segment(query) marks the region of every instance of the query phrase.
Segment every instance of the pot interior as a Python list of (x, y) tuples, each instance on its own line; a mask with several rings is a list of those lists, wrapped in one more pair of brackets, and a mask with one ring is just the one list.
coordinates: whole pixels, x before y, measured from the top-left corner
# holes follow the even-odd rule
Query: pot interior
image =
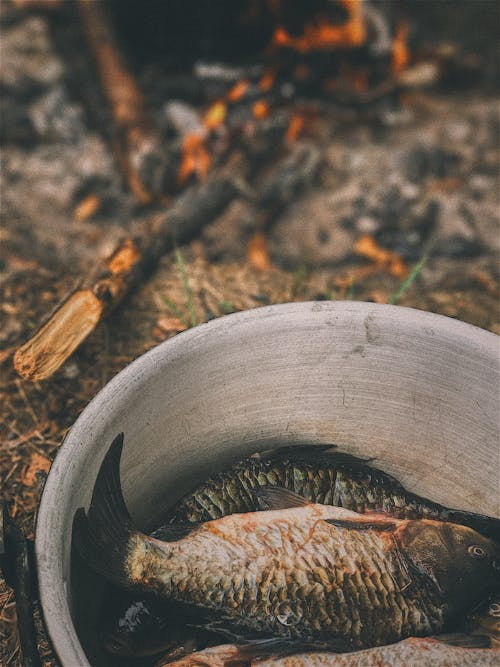
[(468, 325), (431, 314), (396, 307), (357, 303), (322, 302), (267, 307), (223, 318), (175, 337), (134, 362), (106, 386), (77, 421), (56, 459), (44, 492), (37, 531), (37, 551), (42, 605), (53, 643), (63, 665), (112, 665), (110, 658), (99, 651), (95, 624), (103, 585), (71, 552), (71, 527), (76, 508), (88, 505), (100, 463), (113, 438), (122, 430), (125, 435), (121, 472), (124, 495), (136, 525), (144, 530), (153, 527), (170, 505), (201, 480), (251, 452), (296, 443), (336, 443), (340, 450), (375, 459), (377, 466), (398, 478), (409, 490), (451, 507), (500, 516), (497, 394), (499, 387), (497, 337)]

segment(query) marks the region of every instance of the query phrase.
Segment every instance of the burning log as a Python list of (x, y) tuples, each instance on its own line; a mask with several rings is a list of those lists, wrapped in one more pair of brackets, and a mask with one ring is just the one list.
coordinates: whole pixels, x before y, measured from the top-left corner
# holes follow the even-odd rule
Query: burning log
[(233, 151), (224, 165), (213, 170), (204, 184), (191, 186), (180, 196), (169, 210), (157, 213), (143, 223), (137, 225), (133, 235), (123, 240), (109, 257), (101, 262), (93, 272), (82, 283), (55, 311), (44, 325), (24, 344), (18, 348), (14, 356), (14, 368), (25, 380), (38, 381), (50, 377), (94, 330), (102, 319), (119, 305), (125, 296), (151, 272), (160, 258), (177, 243), (185, 243), (198, 233), (201, 227), (209, 222), (216, 216), (242, 191), (248, 192), (247, 180), (252, 179), (256, 170), (274, 152), (276, 135), (283, 138), (288, 124), (279, 119), (256, 136), (247, 138), (245, 142)]
[(169, 177), (169, 153), (166, 149), (160, 132), (147, 112), (144, 98), (134, 78), (126, 68), (121, 52), (117, 46), (112, 27), (99, 1), (79, 0), (78, 6), (89, 47), (94, 56), (104, 92), (110, 106), (117, 133), (115, 144), (115, 148), (119, 164), (129, 187), (140, 203), (161, 202), (167, 188)]

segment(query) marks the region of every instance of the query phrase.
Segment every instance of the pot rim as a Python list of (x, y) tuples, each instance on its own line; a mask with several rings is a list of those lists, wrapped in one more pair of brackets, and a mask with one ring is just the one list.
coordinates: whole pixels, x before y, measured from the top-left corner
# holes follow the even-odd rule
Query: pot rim
[(72, 620), (66, 594), (67, 583), (61, 576), (61, 556), (58, 550), (63, 541), (62, 536), (53, 537), (54, 517), (60, 510), (58, 502), (61, 485), (64, 479), (75, 475), (81, 448), (92, 432), (90, 427), (104, 405), (116, 395), (121, 387), (132, 385), (138, 370), (152, 368), (158, 359), (181, 354), (198, 338), (208, 335), (217, 337), (219, 332), (252, 325), (267, 319), (271, 322), (279, 322), (280, 314), (293, 313), (300, 320), (312, 313), (323, 310), (329, 314), (347, 315), (354, 312), (367, 316), (376, 313), (398, 322), (412, 323), (415, 327), (426, 326), (453, 337), (467, 339), (473, 347), (482, 349), (492, 357), (499, 356), (499, 336), (476, 326), (435, 313), (399, 306), (356, 301), (310, 301), (278, 304), (242, 311), (221, 317), (183, 332), (163, 342), (132, 361), (103, 387), (83, 410), (64, 439), (49, 473), (41, 498), (37, 520), (35, 542), (36, 563), (40, 604), (45, 624), (58, 658), (65, 667), (81, 666), (87, 667), (89, 663), (77, 636)]

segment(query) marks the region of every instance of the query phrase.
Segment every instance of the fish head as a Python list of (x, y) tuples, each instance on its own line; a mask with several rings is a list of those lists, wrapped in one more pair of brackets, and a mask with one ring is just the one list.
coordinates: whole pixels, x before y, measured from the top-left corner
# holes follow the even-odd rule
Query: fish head
[(398, 544), (416, 570), (425, 575), (433, 582), (450, 608), (456, 611), (470, 608), (489, 593), (500, 592), (500, 544), (486, 537), (469, 527), (451, 523), (427, 520), (408, 521), (396, 535)]

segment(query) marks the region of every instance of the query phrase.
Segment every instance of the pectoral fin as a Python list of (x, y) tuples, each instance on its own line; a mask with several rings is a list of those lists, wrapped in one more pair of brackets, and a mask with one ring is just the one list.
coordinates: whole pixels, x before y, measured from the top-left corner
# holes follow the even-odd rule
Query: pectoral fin
[(172, 524), (167, 524), (160, 527), (151, 533), (150, 537), (160, 541), (169, 542), (175, 542), (185, 537), (202, 525), (201, 523), (174, 523)]

